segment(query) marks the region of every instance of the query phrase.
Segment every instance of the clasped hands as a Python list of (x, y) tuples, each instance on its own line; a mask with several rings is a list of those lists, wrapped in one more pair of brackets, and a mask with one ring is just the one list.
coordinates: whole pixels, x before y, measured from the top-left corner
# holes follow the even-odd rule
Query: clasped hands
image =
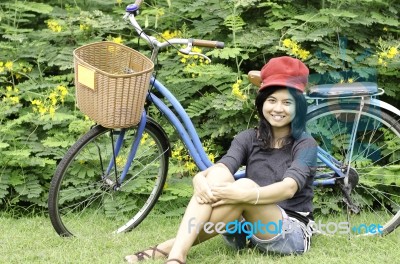
[(206, 178), (202, 175), (196, 175), (193, 181), (194, 187), (194, 195), (198, 203), (203, 204), (209, 204), (213, 207), (215, 207), (226, 204), (237, 204), (243, 202), (242, 198), (243, 196), (243, 190), (233, 183), (220, 183), (211, 185), (207, 182)]

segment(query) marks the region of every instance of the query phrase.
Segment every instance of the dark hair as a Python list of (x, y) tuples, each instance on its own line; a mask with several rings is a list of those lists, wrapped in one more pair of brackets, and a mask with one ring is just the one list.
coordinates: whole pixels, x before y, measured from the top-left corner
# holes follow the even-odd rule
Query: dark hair
[(258, 135), (258, 139), (263, 142), (262, 147), (265, 148), (272, 148), (274, 145), (274, 140), (270, 123), (266, 120), (263, 114), (263, 105), (266, 99), (272, 94), (277, 91), (281, 89), (287, 89), (293, 97), (295, 101), (295, 116), (291, 123), (291, 132), (289, 136), (283, 139), (283, 145), (291, 144), (294, 140), (299, 138), (306, 129), (306, 125), (307, 103), (303, 93), (295, 89), (277, 86), (275, 87), (270, 87), (259, 92), (255, 100), (255, 103), (257, 110), (259, 118)]

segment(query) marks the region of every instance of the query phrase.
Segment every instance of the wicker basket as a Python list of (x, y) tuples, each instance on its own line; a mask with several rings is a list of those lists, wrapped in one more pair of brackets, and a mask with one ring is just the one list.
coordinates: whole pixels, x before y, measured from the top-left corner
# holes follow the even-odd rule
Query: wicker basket
[(112, 42), (98, 42), (80, 47), (73, 51), (74, 57), (75, 80), (77, 104), (78, 108), (85, 114), (104, 127), (113, 128), (122, 128), (136, 125), (140, 120), (145, 101), (150, 79), (154, 66), (151, 60), (140, 53), (126, 46)]

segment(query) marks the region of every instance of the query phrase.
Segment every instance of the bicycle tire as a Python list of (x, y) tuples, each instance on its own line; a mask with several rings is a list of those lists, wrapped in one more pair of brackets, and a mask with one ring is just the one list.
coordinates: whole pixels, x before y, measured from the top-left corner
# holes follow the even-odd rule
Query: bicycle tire
[[(113, 130), (99, 126), (95, 126), (77, 141), (68, 151), (60, 162), (51, 182), (48, 205), (51, 222), (57, 233), (63, 237), (74, 236), (82, 237), (102, 232), (109, 233), (117, 233), (129, 231), (141, 223), (153, 208), (162, 192), (166, 180), (168, 169), (168, 162), (170, 149), (168, 139), (160, 126), (148, 118), (137, 152), (128, 172), (127, 176), (119, 188), (115, 188), (115, 172), (114, 167), (106, 177), (103, 177), (110, 160), (113, 156), (113, 148), (111, 142), (111, 130), (114, 134), (113, 141), (118, 137), (114, 135), (119, 134), (121, 130)], [(117, 173), (122, 170), (131, 147), (131, 143), (135, 137), (136, 127), (126, 129), (124, 140), (120, 151), (115, 160), (117, 165)]]
[[(360, 120), (357, 128), (354, 147), (351, 152), (349, 141), (356, 114), (359, 110), (360, 105), (356, 103), (337, 103), (310, 112), (307, 116), (307, 130), (318, 142), (319, 146), (346, 165), (350, 163), (352, 169), (343, 169), (349, 176), (349, 181), (353, 185), (350, 195), (353, 202), (360, 210), (359, 214), (348, 213), (348, 207), (343, 201), (333, 206), (326, 197), (317, 197), (316, 201), (322, 202), (318, 206), (330, 215), (335, 215), (335, 221), (342, 221), (336, 218), (343, 213), (348, 223), (348, 234), (363, 235), (385, 235), (390, 233), (400, 225), (400, 131), (399, 116), (397, 120), (377, 106), (365, 105), (362, 110)], [(323, 166), (318, 168), (324, 173), (328, 170)], [(351, 159), (346, 160), (351, 154)], [(376, 230), (373, 230), (375, 224)]]

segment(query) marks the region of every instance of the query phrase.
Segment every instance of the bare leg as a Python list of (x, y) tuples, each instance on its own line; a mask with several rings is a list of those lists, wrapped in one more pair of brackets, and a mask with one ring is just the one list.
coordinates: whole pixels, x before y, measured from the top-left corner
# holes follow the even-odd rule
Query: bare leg
[[(169, 258), (185, 260), (189, 250), (195, 241), (199, 234), (202, 229), (204, 223), (210, 221), (213, 210), (210, 204), (200, 204), (194, 196), (193, 196), (189, 203), (182, 220), (177, 233), (176, 238), (169, 254)], [(212, 172), (207, 175), (207, 181), (209, 185), (221, 183), (228, 183), (226, 182), (234, 183), (234, 178), (230, 173), (226, 175), (226, 170), (222, 170), (215, 168)], [(230, 208), (223, 210), (234, 215), (240, 216), (239, 210), (236, 212), (230, 212), (229, 210)], [(195, 228), (189, 228), (193, 226)]]
[[(248, 222), (255, 222), (259, 220), (263, 222), (275, 221), (276, 222), (282, 219), (282, 216), (279, 208), (275, 205), (257, 205), (245, 204), (225, 205), (214, 208), (208, 205), (201, 205), (197, 203), (196, 199), (192, 199), (182, 221), (172, 248), (169, 255), (169, 259), (177, 259), (185, 261), (190, 248), (195, 242), (200, 243), (218, 234), (215, 232), (211, 234), (205, 233), (204, 230), (200, 233), (189, 230), (189, 226), (191, 226), (195, 223), (201, 227), (203, 227), (202, 223), (208, 221), (214, 223), (214, 224), (220, 222), (227, 223), (239, 219), (242, 214)], [(238, 185), (242, 188), (253, 188), (257, 186), (254, 182), (248, 179), (243, 179), (232, 183)], [(272, 234), (258, 234), (258, 237), (264, 239), (269, 239), (275, 236)]]
[[(189, 250), (192, 245), (200, 243), (209, 239), (219, 234), (215, 232), (211, 234), (204, 232), (202, 223), (209, 221), (213, 223), (222, 222), (227, 223), (236, 220), (242, 215), (250, 222), (255, 222), (259, 220), (264, 222), (281, 220), (282, 218), (279, 208), (275, 205), (253, 205), (247, 204), (225, 205), (214, 208), (207, 204), (199, 204), (195, 198), (193, 197), (190, 202), (180, 225), (176, 238), (168, 240), (158, 245), (159, 248), (169, 254), (169, 258), (179, 259), (185, 261)], [(253, 188), (257, 185), (252, 181), (248, 179), (244, 179), (233, 182), (243, 188)], [(258, 234), (257, 237), (264, 239), (268, 239), (274, 236), (270, 234)], [(136, 256), (128, 256), (127, 259), (133, 262), (137, 261)], [(162, 255), (156, 253), (156, 257), (161, 257)], [(192, 226), (191, 232), (189, 232), (189, 226)], [(197, 225), (199, 225), (199, 229), (197, 230)]]
[[(188, 251), (198, 235), (195, 228), (189, 235), (188, 230), (188, 222), (191, 218), (195, 220), (193, 224), (201, 226), (201, 223), (208, 221), (211, 215), (212, 209), (211, 205), (207, 204), (199, 204), (193, 196), (189, 203), (182, 220), (176, 237), (177, 239), (171, 239), (164, 242), (158, 245), (158, 248), (167, 253), (170, 253), (176, 241), (181, 241), (180, 237), (184, 238), (183, 243), (190, 243), (189, 248), (185, 244), (184, 248)], [(226, 171), (216, 168), (207, 175), (207, 181), (209, 185), (230, 182), (234, 182), (234, 178), (231, 174), (227, 174)], [(126, 260), (132, 263), (139, 261), (135, 255), (125, 256)], [(152, 254), (152, 250), (145, 250), (146, 253), (151, 256)], [(182, 243), (178, 243), (175, 248), (179, 249), (182, 245)], [(160, 257), (163, 255), (157, 252), (154, 257)]]

